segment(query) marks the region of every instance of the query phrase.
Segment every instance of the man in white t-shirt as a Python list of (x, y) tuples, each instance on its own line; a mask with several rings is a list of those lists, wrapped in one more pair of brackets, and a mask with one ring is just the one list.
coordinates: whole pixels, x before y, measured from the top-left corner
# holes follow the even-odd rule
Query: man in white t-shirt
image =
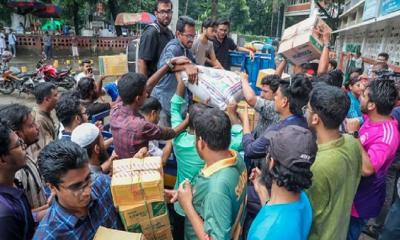
[(93, 70), (91, 65), (91, 61), (89, 59), (85, 59), (80, 63), (80, 67), (82, 71), (83, 72), (81, 72), (75, 76), (75, 79), (76, 83), (80, 83), (79, 82), (82, 78), (87, 77), (93, 78)]
[(222, 65), (220, 63), (217, 59), (215, 54), (213, 44), (210, 40), (215, 39), (216, 29), (216, 21), (212, 19), (206, 19), (202, 24), (202, 32), (200, 36), (196, 39), (194, 41), (192, 48), (193, 55), (194, 55), (196, 60), (196, 64), (201, 65), (205, 65), (206, 63), (214, 68), (218, 68), (222, 69)]

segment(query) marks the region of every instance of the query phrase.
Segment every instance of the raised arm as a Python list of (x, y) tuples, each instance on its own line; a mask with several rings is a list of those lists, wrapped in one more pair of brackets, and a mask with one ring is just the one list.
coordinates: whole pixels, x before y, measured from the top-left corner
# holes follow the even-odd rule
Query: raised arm
[(280, 77), (281, 77), (287, 64), (287, 62), (285, 58), (283, 58), (283, 59), (280, 63), (276, 69), (276, 70), (275, 74), (279, 76)]
[(329, 51), (330, 35), (331, 35), (329, 31), (324, 30), (323, 35), (323, 43), (324, 45), (323, 50), (321, 55), (319, 64), (318, 69), (318, 75), (329, 72), (328, 71), (329, 65)]
[[(152, 89), (156, 86), (159, 81), (170, 69), (168, 63), (166, 64), (165, 64), (154, 73), (148, 80), (146, 85), (146, 89), (149, 95), (151, 93)], [(174, 67), (173, 71), (178, 71), (175, 69), (179, 69), (186, 64), (189, 64), (190, 62), (191, 61), (187, 58), (183, 56), (179, 57), (177, 57), (171, 58), (170, 62)]]
[(241, 76), (242, 88), (243, 94), (247, 103), (252, 107), (254, 107), (255, 106), (257, 101), (257, 97), (250, 85), (248, 81), (248, 75), (245, 73), (241, 73), (240, 76)]

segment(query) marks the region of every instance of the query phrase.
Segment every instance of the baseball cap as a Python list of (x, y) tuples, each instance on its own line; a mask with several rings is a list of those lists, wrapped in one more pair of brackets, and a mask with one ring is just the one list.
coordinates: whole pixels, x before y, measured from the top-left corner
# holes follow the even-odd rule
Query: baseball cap
[[(296, 172), (304, 168), (303, 165), (306, 164), (310, 165), (314, 162), (317, 150), (317, 146), (316, 141), (312, 134), (310, 130), (295, 125), (291, 125), (285, 127), (281, 129), (271, 138), (270, 145), (270, 152), (272, 159), (278, 162), (285, 167), (292, 171)], [(297, 165), (301, 163), (301, 166)]]
[(95, 124), (89, 123), (84, 123), (76, 127), (72, 132), (71, 137), (71, 141), (76, 143), (83, 148), (84, 147), (86, 147), (95, 141), (98, 136), (99, 136), (100, 132), (99, 128), (94, 125)]

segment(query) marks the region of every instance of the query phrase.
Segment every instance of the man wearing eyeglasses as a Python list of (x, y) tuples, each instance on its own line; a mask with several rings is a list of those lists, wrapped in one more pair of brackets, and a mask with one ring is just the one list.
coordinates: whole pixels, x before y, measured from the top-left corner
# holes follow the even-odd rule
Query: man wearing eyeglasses
[(34, 223), (29, 203), (24, 191), (21, 190), (15, 187), (14, 183), (15, 173), (26, 165), (26, 146), (22, 139), (13, 131), (9, 127), (5, 122), (0, 122), (0, 186), (0, 239), (31, 239), (34, 233)]
[(75, 143), (71, 141), (63, 140), (58, 140), (51, 143), (44, 148), (39, 155), (38, 164), (44, 179), (56, 196), (46, 215), (40, 223), (33, 239), (62, 239), (66, 240), (75, 239), (93, 239), (97, 229), (101, 226), (114, 229), (123, 229), (117, 212), (113, 205), (110, 187), (110, 180), (109, 176), (102, 174), (92, 174), (89, 167), (88, 156), (85, 150)]
[[(158, 70), (168, 64), (169, 72), (163, 76), (154, 88), (151, 94), (151, 96), (156, 98), (161, 103), (162, 107), (160, 114), (160, 120), (159, 125), (165, 127), (171, 127), (171, 115), (170, 110), (171, 104), (171, 100), (176, 91), (177, 85), (176, 77), (174, 72), (185, 71), (189, 77), (189, 82), (194, 83), (197, 81), (198, 68), (193, 64), (195, 61), (191, 49), (196, 36), (195, 21), (191, 18), (187, 16), (180, 16), (176, 25), (176, 39), (171, 40), (166, 46), (161, 54), (158, 64)], [(185, 56), (192, 62), (187, 64), (178, 66), (174, 66), (172, 59), (181, 56)], [(188, 95), (186, 94), (186, 98), (188, 101)]]
[(157, 69), (157, 64), (159, 60), (161, 53), (169, 41), (174, 38), (172, 31), (167, 27), (171, 22), (173, 12), (172, 9), (173, 6), (171, 0), (156, 0), (156, 6), (154, 12), (157, 18), (156, 22), (147, 26), (144, 31), (141, 37), (139, 47), (138, 71), (143, 74), (147, 77), (149, 77), (155, 73)]
[[(35, 222), (39, 222), (45, 213), (48, 205), (47, 204), (45, 192), (45, 185), (42, 180), (40, 173), (36, 165), (36, 161), (29, 152), (26, 155), (26, 162), (25, 166), (15, 173), (15, 177), (17, 186), (24, 190), (31, 208)], [(20, 104), (10, 104), (0, 107), (0, 118), (6, 122), (9, 127), (13, 130), (24, 143), (28, 147), (35, 143), (39, 140), (39, 131), (32, 114), (32, 109)]]

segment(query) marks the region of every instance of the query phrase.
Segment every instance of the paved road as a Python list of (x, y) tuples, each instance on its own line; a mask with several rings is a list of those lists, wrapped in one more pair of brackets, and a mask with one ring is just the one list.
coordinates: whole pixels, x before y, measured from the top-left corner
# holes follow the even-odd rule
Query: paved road
[(5, 104), (16, 103), (25, 104), (30, 107), (33, 107), (35, 103), (35, 100), (33, 96), (31, 95), (24, 94), (18, 95), (18, 93), (14, 93), (11, 95), (6, 95), (0, 94), (0, 103), (1, 105)]

